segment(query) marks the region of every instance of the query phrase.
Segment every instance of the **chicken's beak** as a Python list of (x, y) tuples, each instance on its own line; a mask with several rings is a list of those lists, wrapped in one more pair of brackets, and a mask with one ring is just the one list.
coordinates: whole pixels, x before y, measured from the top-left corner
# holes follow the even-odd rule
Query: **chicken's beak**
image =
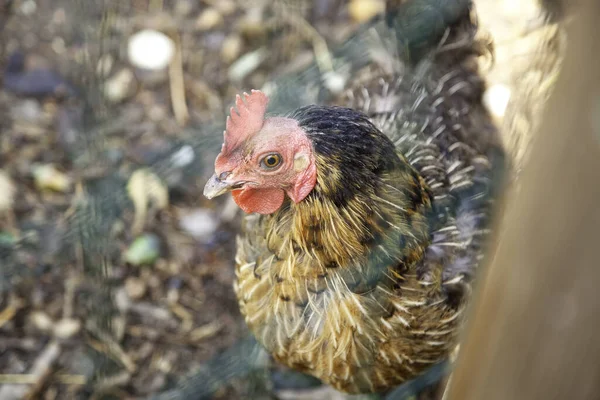
[(221, 195), (233, 189), (237, 184), (236, 182), (227, 182), (219, 179), (216, 174), (213, 174), (206, 184), (203, 192), (204, 196), (210, 199)]

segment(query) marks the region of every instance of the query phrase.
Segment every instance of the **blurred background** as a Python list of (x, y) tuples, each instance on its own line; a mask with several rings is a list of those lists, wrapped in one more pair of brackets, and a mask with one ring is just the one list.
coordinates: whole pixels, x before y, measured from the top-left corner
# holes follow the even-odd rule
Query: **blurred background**
[[(0, 0), (0, 66), (3, 74), (0, 90), (0, 399), (143, 398), (163, 390), (242, 338), (246, 332), (232, 288), (234, 243), (237, 207), (229, 200), (207, 201), (201, 194), (220, 145), (225, 115), (237, 92), (261, 87), (282, 99), (275, 105), (285, 111), (298, 105), (293, 102), (332, 101), (346, 85), (337, 76), (321, 77), (329, 61), (353, 71), (361, 61), (365, 42), (351, 38), (387, 8), (384, 0), (280, 0), (276, 1), (204, 0), (130, 0), (126, 1)], [(539, 4), (532, 0), (479, 0), (475, 2), (481, 33), (493, 43), (494, 57), (481, 57), (480, 68), (490, 86), (483, 100), (499, 126), (517, 171), (528, 153), (530, 137), (556, 73), (563, 40), (556, 26), (542, 17)], [(250, 380), (236, 379), (217, 392), (216, 399), (246, 398), (248, 391), (270, 398), (268, 387), (261, 393)], [(396, 54), (384, 54), (374, 61), (385, 67)]]

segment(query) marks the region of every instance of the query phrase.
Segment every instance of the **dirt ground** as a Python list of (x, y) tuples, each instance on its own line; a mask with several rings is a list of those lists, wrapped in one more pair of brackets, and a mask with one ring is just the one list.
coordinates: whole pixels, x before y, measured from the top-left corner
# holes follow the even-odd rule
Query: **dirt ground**
[[(274, 75), (299, 69), (313, 60), (315, 45), (340, 43), (359, 25), (355, 20), (371, 11), (337, 0), (250, 2), (234, 0), (132, 0), (118, 3), (107, 24), (101, 20), (102, 2), (55, 0), (0, 0), (0, 61), (4, 84), (0, 91), (0, 400), (23, 398), (59, 399), (82, 398), (143, 398), (164, 389), (246, 334), (232, 289), (234, 240), (236, 225), (235, 210), (225, 199), (209, 202), (201, 194), (209, 173), (215, 146), (214, 123), (222, 119), (237, 92), (261, 87)], [(510, 93), (516, 86), (514, 72), (527, 66), (539, 38), (524, 34), (538, 9), (528, 2), (481, 0), (477, 2), (482, 27), (491, 33), (496, 43), (496, 63), (484, 70), (491, 85), (505, 85)], [(172, 67), (156, 72), (141, 71), (127, 60), (127, 39), (143, 28), (160, 30), (171, 36), (177, 49)], [(229, 399), (246, 398), (248, 382), (237, 380), (217, 393), (217, 398)], [(23, 67), (17, 67), (17, 54), (25, 55)], [(85, 134), (92, 129), (101, 132), (96, 136)], [(93, 112), (81, 105), (91, 104)]]

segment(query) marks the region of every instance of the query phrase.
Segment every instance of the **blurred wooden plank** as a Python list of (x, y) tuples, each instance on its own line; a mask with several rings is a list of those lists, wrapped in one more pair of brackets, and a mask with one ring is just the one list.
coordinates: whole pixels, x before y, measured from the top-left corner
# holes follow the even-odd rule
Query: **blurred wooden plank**
[(565, 63), (533, 146), (530, 161), (523, 173), (519, 192), (510, 197), (507, 203), (502, 232), (498, 237), (494, 259), (482, 279), (472, 310), (471, 319), (447, 396), (448, 400), (569, 399), (598, 399), (600, 395), (600, 290), (600, 37), (597, 26), (600, 15), (600, 2), (596, 0), (582, 0), (577, 3), (576, 17), (568, 26), (568, 45)]

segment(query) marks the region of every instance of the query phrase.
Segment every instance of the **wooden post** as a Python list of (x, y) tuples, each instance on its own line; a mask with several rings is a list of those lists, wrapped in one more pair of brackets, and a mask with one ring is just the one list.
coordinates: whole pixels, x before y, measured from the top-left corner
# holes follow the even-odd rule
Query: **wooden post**
[(597, 24), (600, 20), (600, 0), (581, 0), (566, 7), (567, 13), (574, 18), (568, 24), (567, 54), (554, 92), (545, 110), (545, 116), (532, 146), (531, 157), (523, 172), (518, 193), (509, 196), (505, 208), (506, 212), (489, 268), (482, 275), (457, 365), (447, 395), (449, 400), (600, 399), (600, 35)]

